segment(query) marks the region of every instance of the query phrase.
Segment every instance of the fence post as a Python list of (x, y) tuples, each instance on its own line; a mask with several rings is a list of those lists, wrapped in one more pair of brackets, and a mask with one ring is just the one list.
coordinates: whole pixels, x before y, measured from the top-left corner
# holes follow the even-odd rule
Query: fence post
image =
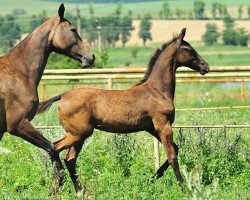
[(157, 140), (154, 136), (154, 153), (155, 167), (155, 171), (156, 173), (159, 168), (160, 166), (160, 162), (159, 147), (159, 140)]
[(46, 98), (46, 86), (44, 82), (41, 82), (41, 100), (45, 100)]
[(244, 101), (245, 99), (245, 81), (243, 80), (241, 80), (241, 100)]
[(108, 88), (112, 90), (113, 88), (113, 82), (112, 78), (109, 78), (108, 81)]

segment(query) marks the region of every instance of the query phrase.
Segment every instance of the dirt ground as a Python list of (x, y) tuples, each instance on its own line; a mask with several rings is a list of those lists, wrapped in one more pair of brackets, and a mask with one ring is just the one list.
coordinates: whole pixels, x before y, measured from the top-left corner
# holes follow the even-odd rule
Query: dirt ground
[[(220, 20), (152, 20), (152, 26), (151, 30), (152, 40), (146, 44), (154, 43), (158, 43), (162, 42), (167, 41), (172, 38), (174, 32), (175, 33), (179, 33), (182, 28), (187, 28), (187, 30), (185, 39), (188, 41), (201, 41), (202, 36), (205, 32), (205, 27), (207, 23), (213, 23), (217, 24), (219, 31), (222, 31), (224, 27), (223, 26), (223, 22)], [(133, 23), (133, 27), (135, 28), (132, 33), (131, 37), (127, 44), (127, 45), (131, 46), (132, 45), (142, 45), (142, 41), (138, 36), (140, 21), (138, 20), (134, 20)], [(249, 33), (250, 31), (250, 21), (245, 20), (247, 21), (236, 21), (235, 23), (237, 28), (242, 27), (244, 27)]]

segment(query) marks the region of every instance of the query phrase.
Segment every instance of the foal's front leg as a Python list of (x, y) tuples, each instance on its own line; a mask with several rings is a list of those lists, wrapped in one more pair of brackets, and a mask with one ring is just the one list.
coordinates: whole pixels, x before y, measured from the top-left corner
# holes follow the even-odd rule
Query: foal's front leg
[[(167, 170), (170, 164), (169, 163), (167, 159), (159, 168), (156, 173), (156, 175), (155, 175), (157, 179), (161, 178), (166, 170)], [(162, 142), (158, 134), (155, 130), (148, 130), (149, 133), (153, 136), (160, 142), (162, 143)], [(173, 142), (173, 143), (175, 150), (177, 157), (178, 155), (178, 149), (179, 151), (178, 145)]]
[(173, 133), (170, 121), (160, 120), (155, 120), (154, 122), (155, 130), (159, 135), (159, 137), (162, 143), (164, 148), (167, 155), (167, 159), (169, 159), (162, 165), (158, 171), (162, 169), (167, 169), (167, 168), (169, 165), (170, 164), (173, 168), (175, 175), (178, 181), (180, 186), (182, 187), (183, 181), (183, 179), (180, 173), (178, 161), (177, 156), (177, 149), (174, 144), (173, 139)]

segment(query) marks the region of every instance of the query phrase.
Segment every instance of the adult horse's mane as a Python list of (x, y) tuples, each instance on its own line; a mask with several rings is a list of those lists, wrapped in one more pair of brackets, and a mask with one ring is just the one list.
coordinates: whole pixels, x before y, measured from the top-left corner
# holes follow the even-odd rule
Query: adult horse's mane
[(31, 34), (33, 31), (30, 33), (23, 39), (17, 44), (10, 49), (9, 52), (11, 52), (22, 45), (28, 38)]
[(136, 82), (135, 86), (143, 84), (145, 82), (146, 82), (152, 71), (154, 66), (155, 66), (156, 62), (163, 51), (173, 42), (177, 39), (178, 35), (176, 34), (174, 34), (173, 38), (167, 42), (162, 45), (161, 47), (156, 49), (155, 51), (152, 55), (148, 63), (147, 69), (145, 73), (143, 78), (137, 83)]

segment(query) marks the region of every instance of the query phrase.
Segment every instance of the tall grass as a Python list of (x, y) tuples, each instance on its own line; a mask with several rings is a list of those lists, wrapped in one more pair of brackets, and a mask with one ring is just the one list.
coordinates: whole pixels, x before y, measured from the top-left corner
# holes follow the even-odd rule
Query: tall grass
[[(249, 158), (250, 148), (248, 131), (243, 129), (174, 129), (175, 141), (180, 146), (179, 157), (180, 163), (183, 175), (187, 174), (186, 183), (186, 188), (182, 193), (179, 188), (171, 167), (167, 171), (161, 179), (157, 180), (152, 183), (151, 178), (154, 174), (154, 159), (152, 138), (148, 133), (143, 132), (127, 135), (116, 135), (98, 131), (95, 131), (94, 135), (86, 141), (78, 159), (78, 166), (77, 170), (81, 181), (86, 189), (85, 194), (87, 199), (100, 199), (104, 200), (113, 199), (155, 199), (159, 200), (168, 199), (194, 199), (196, 188), (203, 197), (208, 197), (214, 199), (247, 199), (250, 194), (248, 188), (250, 177), (250, 162)], [(12, 151), (8, 154), (0, 153), (0, 164), (1, 168), (0, 179), (0, 199), (55, 199), (55, 195), (49, 195), (51, 190), (54, 186), (53, 171), (49, 160), (44, 152), (18, 138), (6, 134), (1, 142), (0, 146)], [(183, 112), (177, 119), (176, 124), (194, 124), (196, 119), (200, 124), (206, 121), (211, 124), (216, 122), (221, 123), (226, 119), (231, 117), (227, 111), (202, 113), (198, 112), (188, 113)], [(62, 199), (77, 199), (69, 175), (65, 185), (56, 196)], [(59, 123), (56, 118), (55, 106), (53, 106), (49, 113), (42, 115), (33, 122), (36, 124), (46, 124), (50, 125)], [(56, 130), (51, 130), (43, 131), (44, 135), (51, 140), (61, 136), (64, 132), (61, 128)], [(233, 116), (237, 116), (236, 123), (241, 123), (249, 116), (249, 112), (231, 111)], [(160, 148), (161, 160), (162, 164), (166, 158), (162, 147)], [(218, 179), (218, 187), (212, 184)], [(192, 189), (187, 185), (189, 181)], [(217, 192), (213, 192), (215, 187)], [(187, 169), (185, 173), (185, 165)]]

